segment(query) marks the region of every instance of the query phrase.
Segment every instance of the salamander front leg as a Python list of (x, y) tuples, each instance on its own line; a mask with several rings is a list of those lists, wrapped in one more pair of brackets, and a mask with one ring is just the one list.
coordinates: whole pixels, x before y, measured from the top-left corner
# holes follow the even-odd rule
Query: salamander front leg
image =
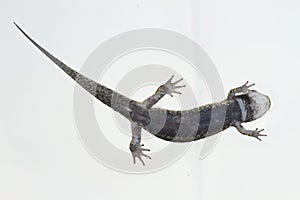
[(171, 96), (172, 98), (174, 93), (181, 94), (181, 93), (177, 91), (177, 89), (185, 87), (185, 85), (176, 86), (178, 85), (175, 85), (183, 80), (183, 78), (180, 79), (174, 82), (172, 82), (172, 80), (174, 77), (174, 75), (172, 75), (170, 79), (164, 84), (160, 86), (157, 90), (154, 95), (151, 96), (142, 102), (142, 106), (143, 106), (149, 109), (150, 108), (160, 100), (163, 96), (167, 94)]
[(246, 85), (250, 82), (247, 81), (244, 85), (241, 86), (230, 90), (230, 93), (229, 91), (227, 99), (233, 99), (237, 93), (247, 93), (249, 90), (249, 88), (255, 85), (254, 83), (250, 85)]
[(136, 162), (136, 158), (137, 158), (141, 161), (144, 166), (145, 164), (143, 160), (142, 161), (142, 156), (146, 157), (150, 159), (151, 159), (151, 157), (145, 154), (144, 155), (144, 151), (150, 151), (150, 149), (146, 149), (142, 147), (145, 145), (139, 143), (141, 143), (141, 127), (136, 124), (137, 123), (132, 122), (131, 125), (132, 135), (132, 139), (130, 143), (129, 148), (132, 154), (134, 165)]
[(264, 136), (268, 136), (264, 134), (259, 134), (265, 129), (258, 130), (258, 128), (257, 128), (254, 130), (247, 130), (242, 126), (240, 122), (235, 122), (233, 125), (241, 134), (249, 136), (256, 138), (261, 141), (262, 140), (258, 137)]

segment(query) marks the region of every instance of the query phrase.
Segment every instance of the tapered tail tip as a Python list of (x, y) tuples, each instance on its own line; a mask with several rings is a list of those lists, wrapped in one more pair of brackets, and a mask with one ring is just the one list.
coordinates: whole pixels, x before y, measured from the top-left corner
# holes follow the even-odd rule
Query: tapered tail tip
[(16, 22), (13, 21), (13, 24), (20, 30), (21, 29)]

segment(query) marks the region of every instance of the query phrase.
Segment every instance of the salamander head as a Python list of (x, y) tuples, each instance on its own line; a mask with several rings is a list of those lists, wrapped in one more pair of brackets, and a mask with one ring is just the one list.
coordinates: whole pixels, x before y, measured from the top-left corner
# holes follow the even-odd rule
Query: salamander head
[(248, 93), (248, 95), (250, 99), (250, 106), (252, 110), (252, 112), (253, 120), (257, 119), (264, 115), (269, 109), (271, 105), (271, 102), (269, 97), (254, 90), (250, 90)]
[(270, 101), (269, 97), (254, 90), (249, 90), (246, 94), (240, 95), (237, 96), (237, 101), (239, 104), (241, 108), (242, 116), (242, 121), (247, 122), (255, 120), (259, 118), (265, 114), (269, 109), (271, 105), (271, 101)]

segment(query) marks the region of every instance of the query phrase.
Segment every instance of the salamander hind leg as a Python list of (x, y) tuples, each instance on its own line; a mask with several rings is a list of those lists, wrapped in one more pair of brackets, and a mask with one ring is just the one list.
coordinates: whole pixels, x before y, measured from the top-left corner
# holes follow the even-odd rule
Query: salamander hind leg
[(142, 156), (147, 157), (145, 158), (151, 159), (151, 157), (145, 154), (144, 155), (144, 151), (150, 151), (150, 149), (146, 149), (142, 147), (145, 145), (139, 143), (141, 143), (141, 127), (136, 124), (137, 123), (132, 122), (131, 125), (132, 135), (132, 139), (130, 143), (129, 148), (132, 154), (134, 165), (136, 162), (136, 158), (137, 158), (141, 161), (143, 165), (145, 165), (144, 160), (143, 162)]
[(185, 87), (185, 85), (176, 85), (184, 79), (182, 78), (178, 80), (173, 82), (172, 81), (173, 77), (174, 79), (174, 75), (172, 75), (172, 76), (166, 83), (162, 85), (156, 90), (155, 94), (154, 94), (142, 102), (142, 106), (147, 107), (145, 108), (150, 108), (158, 102), (161, 98), (167, 94), (171, 96), (172, 98), (174, 93), (179, 94), (181, 94), (177, 89)]
[(172, 80), (174, 77), (174, 75), (172, 75), (170, 79), (164, 84), (159, 87), (157, 91), (158, 92), (165, 94), (167, 94), (171, 96), (172, 97), (173, 97), (173, 93), (181, 94), (181, 92), (178, 92), (176, 89), (182, 88), (186, 86), (184, 85), (177, 86), (176, 84), (182, 81), (184, 79), (182, 78), (174, 82), (172, 82)]

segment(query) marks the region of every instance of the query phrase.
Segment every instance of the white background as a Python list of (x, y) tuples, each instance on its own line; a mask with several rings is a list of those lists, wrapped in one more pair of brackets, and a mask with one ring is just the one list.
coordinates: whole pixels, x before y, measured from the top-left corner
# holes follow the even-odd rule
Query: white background
[[(300, 176), (298, 116), (299, 102), (300, 3), (295, 0), (280, 1), (276, 0), (230, 0), (226, 1), (216, 0), (167, 0), (61, 1), (54, 0), (46, 2), (30, 0), (26, 1), (10, 1), (1, 1), (0, 23), (1, 27), (0, 64), (0, 199), (132, 199), (203, 199), (207, 200), (226, 199), (300, 199), (298, 188)], [(268, 114), (261, 119), (245, 126), (249, 128), (264, 127), (268, 136), (262, 142), (240, 135), (232, 128), (225, 131), (213, 152), (204, 160), (198, 159), (202, 141), (195, 142), (190, 150), (176, 163), (170, 167), (156, 173), (138, 176), (119, 173), (106, 168), (93, 159), (84, 149), (77, 135), (73, 117), (73, 95), (74, 83), (62, 73), (27, 41), (13, 26), (12, 21), (16, 21), (44, 46), (75, 69), (79, 69), (86, 58), (98, 45), (115, 35), (138, 28), (159, 28), (172, 30), (190, 37), (204, 48), (215, 64), (223, 81), (226, 91), (248, 80), (256, 83), (256, 89), (269, 95), (273, 104)], [(98, 109), (109, 109), (100, 105)], [(132, 162), (130, 157), (127, 162)]]

